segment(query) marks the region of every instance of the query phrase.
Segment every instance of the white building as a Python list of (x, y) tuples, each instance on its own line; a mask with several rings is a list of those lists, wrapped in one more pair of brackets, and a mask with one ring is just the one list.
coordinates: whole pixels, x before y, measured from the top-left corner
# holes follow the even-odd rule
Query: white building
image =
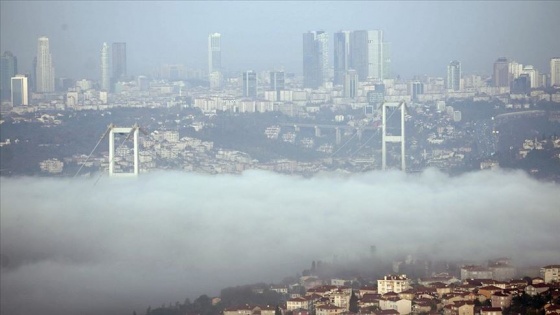
[(28, 80), (26, 76), (22, 75), (17, 75), (11, 78), (11, 98), (12, 106), (17, 107), (15, 106), (29, 105), (28, 100)]
[(560, 265), (547, 265), (549, 266), (542, 267), (540, 270), (541, 276), (544, 280), (545, 283), (558, 282), (560, 282)]
[(53, 174), (61, 173), (63, 169), (64, 164), (63, 162), (58, 160), (59, 159), (49, 159), (43, 161), (39, 163), (40, 168), (43, 172), (47, 172)]
[(55, 78), (53, 65), (52, 64), (52, 59), (49, 48), (49, 39), (46, 37), (40, 37), (38, 40), (37, 61), (36, 66), (36, 91), (40, 93), (49, 92), (54, 92), (55, 88), (54, 79)]
[(383, 277), (385, 278), (381, 280), (377, 280), (378, 286), (378, 293), (383, 294), (391, 292), (399, 293), (408, 289), (411, 288), (411, 280), (409, 279), (404, 275), (388, 275)]

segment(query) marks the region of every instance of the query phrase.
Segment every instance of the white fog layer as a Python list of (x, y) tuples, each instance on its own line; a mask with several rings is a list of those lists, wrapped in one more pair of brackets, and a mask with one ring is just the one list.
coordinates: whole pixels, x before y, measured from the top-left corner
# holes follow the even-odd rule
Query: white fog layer
[(101, 314), (130, 314), (134, 308), (141, 314), (148, 305), (156, 306), (203, 293), (216, 294), (224, 287), (257, 282), (273, 282), (300, 272), (315, 259), (327, 259), (334, 255), (351, 258), (366, 254), (374, 244), (381, 255), (392, 253), (423, 253), (432, 258), (459, 259), (485, 259), (505, 256), (512, 258), (515, 264), (541, 265), (560, 261), (560, 185), (535, 181), (521, 172), (486, 171), (451, 177), (434, 170), (414, 175), (397, 172), (376, 172), (345, 177), (329, 174), (308, 179), (258, 171), (246, 172), (242, 175), (209, 176), (175, 172), (159, 172), (142, 175), (135, 179), (102, 178), (96, 185), (96, 179), (40, 178), (1, 178), (1, 301), (3, 314)]

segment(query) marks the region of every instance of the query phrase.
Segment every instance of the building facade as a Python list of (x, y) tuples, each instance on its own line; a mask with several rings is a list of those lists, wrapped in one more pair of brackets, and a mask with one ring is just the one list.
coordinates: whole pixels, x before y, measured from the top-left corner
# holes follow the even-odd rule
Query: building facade
[(455, 60), (450, 62), (447, 68), (447, 89), (449, 90), (456, 91), (460, 91), (461, 89), (461, 64), (459, 61)]
[(352, 69), (351, 69), (349, 70), (348, 70), (345, 76), (344, 87), (344, 95), (346, 98), (350, 98), (355, 99), (358, 95), (358, 87), (359, 83), (358, 79), (358, 75), (356, 71)]
[(22, 75), (17, 75), (11, 78), (11, 98), (12, 106), (17, 107), (15, 106), (20, 106), (29, 105), (28, 98), (29, 93), (28, 88), (28, 80), (26, 76)]
[(540, 273), (542, 278), (543, 278), (545, 283), (558, 282), (560, 282), (560, 265), (549, 265), (540, 269)]
[(105, 91), (109, 91), (110, 89), (110, 76), (109, 53), (109, 46), (107, 43), (103, 43), (101, 50), (100, 56), (101, 60), (100, 79), (100, 89)]
[(560, 57), (553, 57), (555, 58), (551, 58), (550, 65), (550, 86), (555, 86), (560, 87)]
[(257, 96), (257, 76), (255, 72), (251, 70), (250, 70), (243, 73), (243, 96), (245, 97), (252, 98), (256, 98)]
[(113, 79), (114, 83), (126, 79), (127, 75), (127, 59), (126, 42), (116, 42), (112, 44), (112, 52), (111, 50), (112, 58), (112, 71)]
[(222, 72), (221, 55), (221, 33), (213, 33), (208, 36), (208, 71), (209, 75), (215, 72)]
[(270, 74), (270, 90), (276, 92), (276, 100), (280, 100), (281, 98), (281, 91), (285, 90), (285, 73), (282, 71), (271, 71)]
[(379, 81), (388, 78), (388, 70), (390, 63), (389, 48), (389, 44), (384, 42), (383, 35), (383, 31), (379, 30), (360, 30), (356, 31), (353, 31), (350, 36), (350, 53), (349, 68), (355, 69), (358, 73), (359, 79), (360, 81), (373, 80)]
[(334, 46), (334, 79), (333, 81), (334, 85), (344, 85), (345, 73), (349, 70), (350, 46), (350, 31), (341, 31), (334, 34), (333, 44)]
[(378, 294), (385, 294), (389, 292), (399, 293), (406, 290), (411, 288), (410, 283), (411, 285), (411, 280), (406, 277), (406, 275), (387, 275), (383, 279), (377, 280), (378, 288)]
[(496, 87), (509, 87), (510, 85), (509, 60), (503, 57), (496, 60), (493, 66), (493, 85)]
[(323, 31), (311, 31), (303, 34), (303, 87), (306, 88), (316, 89), (323, 85), (326, 79), (328, 68), (328, 34)]
[(40, 93), (47, 93), (55, 91), (55, 79), (54, 68), (52, 62), (52, 57), (50, 52), (49, 43), (49, 39), (43, 36), (38, 39), (37, 61), (36, 66), (36, 91)]
[(9, 51), (5, 51), (2, 55), (0, 61), (0, 101), (5, 100), (9, 100), (11, 97), (11, 78), (17, 74), (17, 58)]

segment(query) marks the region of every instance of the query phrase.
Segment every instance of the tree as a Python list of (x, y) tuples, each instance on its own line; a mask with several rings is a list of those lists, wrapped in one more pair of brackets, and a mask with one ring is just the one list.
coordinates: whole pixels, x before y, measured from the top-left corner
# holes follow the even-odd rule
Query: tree
[(353, 313), (358, 313), (359, 311), (358, 303), (358, 299), (353, 290), (350, 298), (349, 305), (349, 311)]

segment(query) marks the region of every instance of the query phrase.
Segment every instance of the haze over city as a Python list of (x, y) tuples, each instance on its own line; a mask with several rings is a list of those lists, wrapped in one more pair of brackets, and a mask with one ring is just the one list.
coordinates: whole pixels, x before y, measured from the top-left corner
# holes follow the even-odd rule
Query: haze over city
[(392, 43), (392, 58), (393, 74), (408, 78), (417, 75), (444, 75), (448, 61), (461, 59), (465, 73), (489, 74), (494, 60), (501, 55), (546, 70), (548, 61), (560, 51), (560, 43), (553, 32), (560, 28), (560, 21), (557, 17), (560, 7), (558, 1), (470, 1), (466, 2), (331, 1), (320, 2), (268, 1), (198, 1), (178, 2), (82, 1), (78, 2), (58, 1), (1, 1), (1, 31), (0, 44), (3, 50), (10, 50), (19, 57), (21, 70), (30, 72), (36, 47), (36, 37), (49, 36), (55, 66), (60, 77), (95, 79), (99, 74), (99, 50), (103, 42), (127, 42), (129, 71), (133, 75), (150, 74), (163, 64), (185, 64), (188, 68), (206, 69), (207, 34), (217, 32), (222, 34), (222, 66), (229, 71), (266, 70), (282, 67), (289, 72), (301, 73), (301, 33), (313, 30), (323, 30), (330, 34), (342, 30), (383, 29), (386, 40)]
[(1, 1), (0, 6), (0, 315), (55, 314), (211, 315), (425, 315), (510, 315), (560, 312), (560, 42), (560, 1)]

